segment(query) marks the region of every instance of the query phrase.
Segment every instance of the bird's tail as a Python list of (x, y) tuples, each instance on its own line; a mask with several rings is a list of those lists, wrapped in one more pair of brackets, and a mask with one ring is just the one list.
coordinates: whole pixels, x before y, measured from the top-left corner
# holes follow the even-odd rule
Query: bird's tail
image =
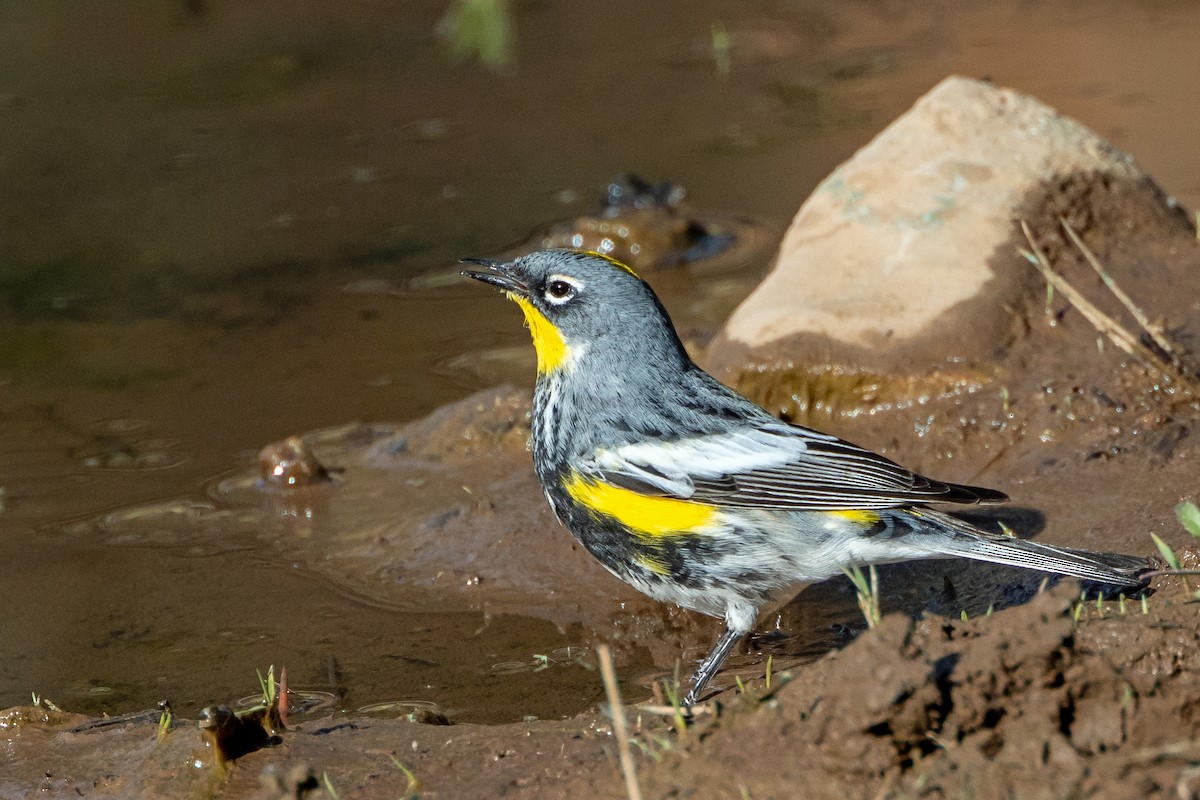
[(1141, 576), (1155, 567), (1147, 558), (1114, 553), (1100, 552), (1050, 545), (987, 532), (947, 514), (927, 508), (906, 510), (926, 523), (932, 523), (944, 536), (929, 536), (927, 542), (933, 552), (1064, 575), (1112, 586), (1134, 589), (1144, 588), (1148, 581)]

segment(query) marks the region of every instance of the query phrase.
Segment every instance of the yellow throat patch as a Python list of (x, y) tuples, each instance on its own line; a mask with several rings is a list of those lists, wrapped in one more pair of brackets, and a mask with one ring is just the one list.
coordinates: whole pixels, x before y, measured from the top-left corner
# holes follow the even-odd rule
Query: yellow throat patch
[(570, 351), (559, 330), (527, 299), (509, 291), (508, 297), (521, 307), (530, 330), (537, 357), (537, 370), (539, 374), (551, 372), (562, 367), (569, 357)]
[(649, 496), (605, 483), (588, 480), (578, 474), (573, 474), (564, 487), (569, 496), (592, 511), (616, 520), (640, 536), (654, 538), (699, 533), (714, 522), (718, 509), (714, 506), (674, 498)]

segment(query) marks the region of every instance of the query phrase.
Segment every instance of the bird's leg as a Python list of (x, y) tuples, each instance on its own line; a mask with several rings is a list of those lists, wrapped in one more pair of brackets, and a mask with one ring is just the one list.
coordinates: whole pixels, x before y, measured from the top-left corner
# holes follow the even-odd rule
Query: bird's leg
[(736, 643), (745, 635), (745, 631), (736, 631), (727, 626), (723, 632), (690, 679), (690, 685), (689, 690), (682, 702), (682, 706), (689, 707), (695, 704), (706, 685), (718, 672), (726, 660)]

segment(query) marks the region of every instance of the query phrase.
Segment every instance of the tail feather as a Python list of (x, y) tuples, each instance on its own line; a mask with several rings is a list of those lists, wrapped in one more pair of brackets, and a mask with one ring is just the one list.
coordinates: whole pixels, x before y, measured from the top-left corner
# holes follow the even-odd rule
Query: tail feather
[(956, 556), (1059, 574), (1119, 587), (1142, 588), (1148, 582), (1140, 576), (1154, 567), (1148, 559), (1134, 556), (1064, 547), (988, 533), (952, 516), (928, 509), (921, 509), (920, 516), (923, 521), (937, 523), (949, 536), (930, 538), (928, 543), (933, 551)]

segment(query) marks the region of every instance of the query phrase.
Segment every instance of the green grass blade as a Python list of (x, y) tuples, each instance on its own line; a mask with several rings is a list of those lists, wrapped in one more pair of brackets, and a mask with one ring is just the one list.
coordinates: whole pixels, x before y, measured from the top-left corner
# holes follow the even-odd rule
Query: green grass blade
[(1182, 526), (1188, 531), (1191, 536), (1200, 539), (1200, 510), (1194, 502), (1188, 501), (1180, 502), (1175, 508), (1177, 518)]
[(1151, 537), (1163, 558), (1171, 569), (1180, 570), (1179, 561), (1173, 549), (1156, 534), (1150, 533)]

